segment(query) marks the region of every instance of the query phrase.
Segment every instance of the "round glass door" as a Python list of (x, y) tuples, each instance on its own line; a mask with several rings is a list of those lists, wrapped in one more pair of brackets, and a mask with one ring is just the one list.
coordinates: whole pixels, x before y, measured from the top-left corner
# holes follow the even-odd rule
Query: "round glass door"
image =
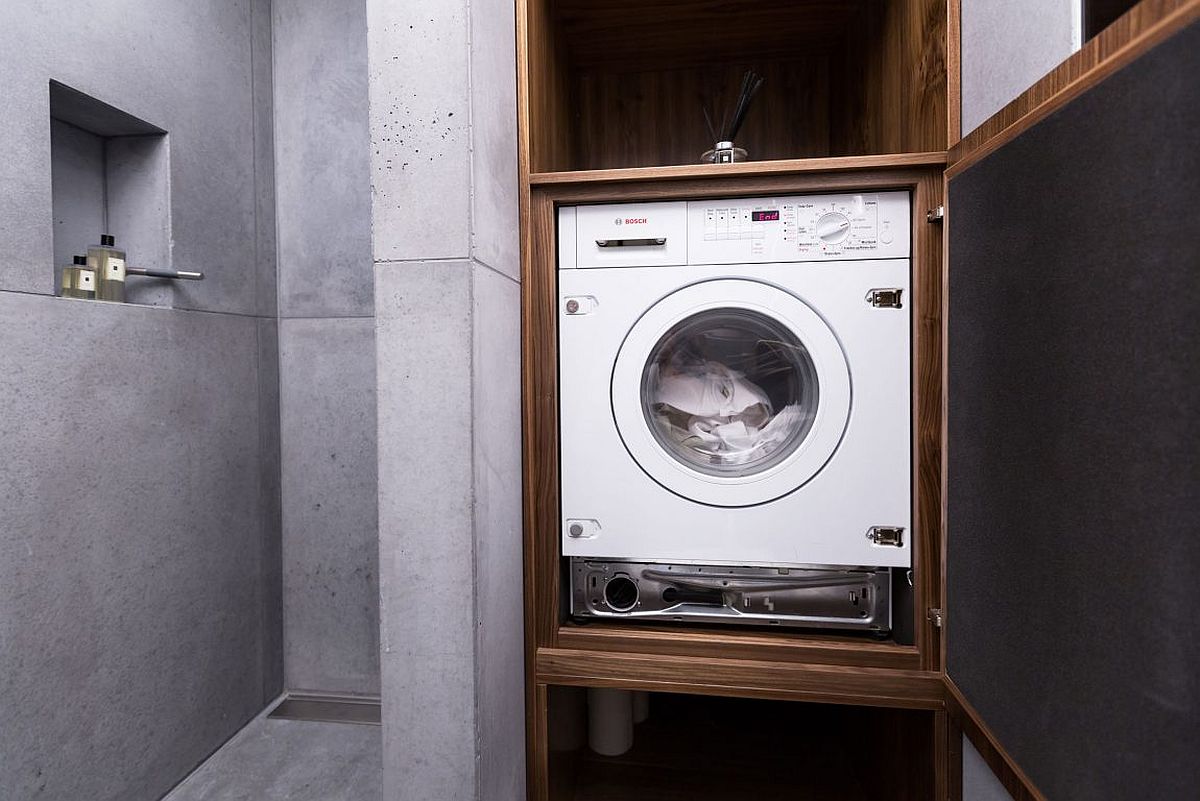
[(684, 465), (710, 476), (745, 477), (772, 468), (794, 453), (813, 427), (820, 399), (820, 383), (812, 357), (794, 332), (772, 317), (747, 308), (715, 308), (696, 313), (675, 324), (652, 347), (643, 372), (641, 395), (646, 422), (661, 447)]
[(701, 504), (730, 507), (758, 505), (789, 495), (817, 475), (837, 450), (849, 421), (851, 393), (849, 368), (840, 344), (826, 322), (800, 298), (777, 287), (746, 279), (716, 279), (686, 286), (657, 301), (633, 324), (618, 352), (613, 368), (611, 391), (613, 416), (619, 435), (631, 457), (648, 476), (669, 491)]

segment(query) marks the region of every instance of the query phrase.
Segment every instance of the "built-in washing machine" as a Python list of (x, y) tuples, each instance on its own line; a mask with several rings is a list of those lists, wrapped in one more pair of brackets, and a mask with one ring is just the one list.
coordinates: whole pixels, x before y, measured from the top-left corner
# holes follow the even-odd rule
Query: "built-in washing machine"
[(564, 207), (558, 211), (559, 393), (562, 554), (569, 559), (572, 615), (890, 631), (893, 581), (911, 566), (911, 439), (910, 198), (907, 192), (871, 193)]

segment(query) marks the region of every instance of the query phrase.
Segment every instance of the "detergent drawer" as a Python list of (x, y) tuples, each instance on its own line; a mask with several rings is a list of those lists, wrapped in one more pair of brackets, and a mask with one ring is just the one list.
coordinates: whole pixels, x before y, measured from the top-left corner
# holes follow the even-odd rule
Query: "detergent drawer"
[(620, 204), (584, 206), (576, 208), (577, 264), (578, 268), (619, 267), (638, 267), (664, 265), (682, 265), (687, 263), (687, 202), (660, 203)]

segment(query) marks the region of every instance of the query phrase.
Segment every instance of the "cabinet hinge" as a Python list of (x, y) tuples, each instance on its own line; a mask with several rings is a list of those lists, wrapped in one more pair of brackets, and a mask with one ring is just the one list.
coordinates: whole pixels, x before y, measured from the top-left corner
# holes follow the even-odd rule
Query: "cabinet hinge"
[(927, 611), (927, 618), (937, 629), (942, 629), (944, 620), (942, 608), (929, 608)]
[(927, 212), (927, 222), (934, 223), (943, 221), (945, 213), (945, 208), (941, 204)]

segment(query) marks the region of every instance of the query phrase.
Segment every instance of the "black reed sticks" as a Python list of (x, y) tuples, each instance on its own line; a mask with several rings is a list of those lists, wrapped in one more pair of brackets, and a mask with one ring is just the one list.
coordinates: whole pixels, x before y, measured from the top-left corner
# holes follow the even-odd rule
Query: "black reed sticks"
[(761, 87), (764, 79), (752, 70), (748, 70), (744, 75), (735, 105), (726, 108), (725, 112), (722, 116), (720, 128), (715, 128), (707, 106), (701, 106), (709, 132), (715, 142), (732, 142), (737, 134), (753, 99)]

